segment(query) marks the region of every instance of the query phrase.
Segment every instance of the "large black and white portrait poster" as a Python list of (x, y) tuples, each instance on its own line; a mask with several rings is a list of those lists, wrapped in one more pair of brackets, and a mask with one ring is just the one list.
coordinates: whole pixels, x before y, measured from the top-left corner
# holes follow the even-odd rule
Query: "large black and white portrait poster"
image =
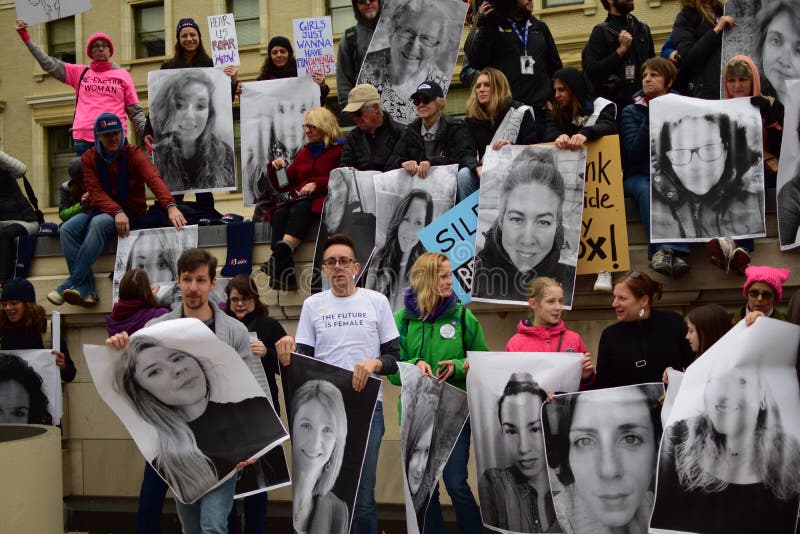
[(292, 442), (293, 526), (295, 531), (313, 534), (347, 534), (351, 522), (373, 415), (380, 389), (380, 380), (371, 376), (362, 391), (357, 392), (352, 388), (353, 372), (321, 361), (293, 353), (290, 365), (281, 369), (281, 376)]
[(240, 124), (243, 198), (245, 206), (253, 206), (265, 188), (271, 187), (267, 172), (267, 165), (280, 156), (290, 164), (305, 142), (303, 129), (304, 113), (308, 110), (319, 106), (320, 90), (312, 78), (301, 77), (259, 81), (243, 83), (240, 98)]
[(725, 14), (735, 17), (736, 25), (731, 28), (726, 28), (723, 33), (722, 58), (722, 67), (734, 55), (745, 55), (754, 60), (760, 72), (762, 94), (775, 97), (785, 104), (790, 93), (786, 84), (788, 80), (800, 78), (800, 54), (796, 51), (800, 39), (800, 0), (728, 0), (725, 4)]
[(407, 533), (418, 534), (424, 531), (424, 521), (428, 504), (454, 446), (466, 422), (469, 413), (466, 392), (448, 383), (439, 384), (437, 379), (425, 376), (416, 365), (398, 363), (402, 383), (401, 398), (401, 435), (400, 444), (404, 475), (404, 492), (406, 507)]
[(636, 385), (557, 395), (541, 409), (548, 471), (553, 503), (560, 527), (568, 534), (625, 533), (645, 533), (653, 507), (657, 454), (662, 432), (659, 399), (665, 394), (662, 382)]
[[(145, 458), (164, 479), (181, 502), (191, 503), (232, 476), (238, 476), (236, 465), (250, 459), (258, 458), (288, 439), (288, 434), (271, 403), (238, 353), (216, 337), (210, 329), (197, 319), (185, 318), (161, 322), (133, 333), (127, 347), (119, 352), (104, 346), (84, 345), (85, 358), (99, 395), (121, 420)], [(266, 488), (285, 485), (285, 463), (262, 471)]]
[(154, 163), (171, 191), (175, 193), (229, 190), (236, 190), (236, 171), (235, 167), (233, 121), (230, 78), (220, 69), (210, 68), (177, 69), (157, 70), (148, 72), (148, 86), (150, 118), (156, 141), (153, 154)]
[(800, 80), (791, 80), (787, 82), (788, 91), (781, 150), (777, 180), (777, 213), (780, 249), (787, 250), (800, 246), (800, 179)]
[(347, 235), (353, 240), (355, 247), (355, 260), (362, 265), (358, 277), (362, 275), (374, 250), (375, 238), (375, 187), (373, 177), (379, 173), (375, 171), (360, 171), (348, 168), (337, 168), (330, 172), (327, 193), (325, 199), (315, 249), (314, 266), (311, 291), (315, 293), (330, 288), (327, 280), (322, 276), (321, 269), (324, 252), (323, 248), (326, 241), (332, 235), (341, 233)]
[(374, 176), (376, 203), (375, 250), (367, 275), (366, 287), (384, 294), (389, 300), (392, 310), (396, 311), (403, 306), (403, 291), (408, 285), (408, 272), (425, 249), (417, 234), (438, 217), (453, 207), (455, 201), (457, 165), (432, 166), (427, 178), (412, 177), (403, 169), (398, 169)]
[(509, 533), (561, 532), (551, 506), (545, 504), (550, 498), (550, 494), (540, 412), (548, 393), (578, 391), (580, 379), (582, 355), (577, 353), (502, 353), (469, 351), (470, 368), (467, 377), (467, 391), (479, 483), (480, 507), (484, 526), (495, 531)]
[(91, 10), (91, 0), (14, 0), (16, 11), (16, 18), (25, 20), (30, 25), (45, 23), (68, 17)]
[(132, 269), (144, 269), (152, 285), (158, 285), (159, 289), (155, 296), (160, 305), (170, 307), (181, 300), (180, 291), (177, 285), (177, 262), (182, 253), (198, 246), (198, 225), (190, 225), (178, 231), (171, 227), (137, 230), (131, 231), (128, 237), (118, 239), (113, 280), (113, 303), (119, 299), (119, 285), (126, 272)]
[(380, 94), (383, 108), (393, 119), (402, 124), (408, 124), (417, 117), (415, 108), (410, 99), (412, 95), (423, 81), (432, 80), (439, 84), (446, 96), (457, 57), (467, 8), (467, 4), (460, 0), (397, 0), (383, 4), (381, 15), (374, 32), (357, 80), (358, 84), (368, 83), (374, 85)]
[(552, 277), (561, 283), (564, 289), (564, 308), (571, 309), (581, 231), (586, 151), (559, 150), (553, 146), (526, 146), (508, 145), (499, 150), (488, 150), (484, 156), (475, 251), (476, 255), (472, 294), (473, 300), (527, 306), (527, 287), (536, 276)]
[(762, 122), (758, 109), (746, 98), (712, 101), (669, 94), (652, 101), (650, 105), (651, 179), (651, 242), (705, 242), (715, 237), (753, 238), (765, 236)]
[(0, 354), (0, 423), (59, 425), (63, 410), (60, 372), (55, 363), (55, 357), (49, 349), (31, 349), (27, 350), (3, 350)]
[(779, 534), (793, 534), (796, 528), (800, 490), (800, 394), (795, 366), (800, 335), (800, 327), (787, 322), (761, 317), (749, 328), (742, 320), (691, 365), (687, 368), (665, 428), (659, 456), (655, 507), (650, 524), (650, 532), (659, 533), (683, 532), (741, 534), (759, 532)]

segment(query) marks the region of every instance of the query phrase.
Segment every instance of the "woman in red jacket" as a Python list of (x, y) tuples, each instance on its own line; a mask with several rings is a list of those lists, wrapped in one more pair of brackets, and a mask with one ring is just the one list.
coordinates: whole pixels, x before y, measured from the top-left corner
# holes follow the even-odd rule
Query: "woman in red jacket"
[(507, 342), (505, 352), (575, 352), (584, 354), (580, 388), (583, 389), (594, 381), (596, 372), (590, 354), (579, 334), (566, 328), (561, 316), (563, 308), (563, 287), (555, 280), (548, 277), (536, 277), (529, 285), (527, 295), (531, 314), (529, 318), (518, 322), (517, 333)]
[(262, 194), (275, 194), (275, 206), (268, 211), (267, 216), (272, 226), (272, 255), (264, 267), (269, 276), (271, 288), (286, 291), (296, 289), (297, 285), (293, 260), (293, 252), (302, 242), (311, 224), (313, 214), (319, 215), (322, 211), (324, 199), (327, 192), (329, 173), (338, 166), (342, 148), (342, 135), (334, 115), (327, 108), (319, 107), (305, 112), (303, 127), (307, 142), (297, 155), (292, 164), (287, 167), (284, 159), (279, 157), (270, 164), (276, 175), (275, 183)]

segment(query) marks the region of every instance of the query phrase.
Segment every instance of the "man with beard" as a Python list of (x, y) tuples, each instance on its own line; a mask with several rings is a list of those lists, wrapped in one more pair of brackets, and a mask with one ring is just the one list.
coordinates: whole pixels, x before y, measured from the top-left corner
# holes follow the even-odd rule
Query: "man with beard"
[(563, 66), (552, 35), (547, 25), (532, 15), (533, 5), (532, 0), (494, 0), (483, 2), (479, 7), (475, 34), (470, 48), (465, 51), (470, 67), (479, 70), (491, 66), (503, 72), (508, 80), (513, 99), (533, 107), (538, 136), (543, 137), (544, 106), (551, 93), (551, 76)]
[(336, 64), (336, 77), (337, 91), (339, 104), (343, 106), (347, 104), (349, 93), (353, 89), (381, 12), (380, 0), (352, 0), (353, 11), (357, 21), (356, 25), (346, 29), (339, 45)]
[(633, 103), (633, 94), (641, 88), (641, 66), (644, 61), (655, 55), (653, 38), (649, 26), (635, 18), (631, 13), (634, 8), (634, 0), (600, 0), (609, 13), (606, 20), (594, 27), (587, 43), (582, 52), (582, 66), (585, 73), (594, 86), (597, 95), (608, 99), (616, 103), (620, 118), (622, 108)]

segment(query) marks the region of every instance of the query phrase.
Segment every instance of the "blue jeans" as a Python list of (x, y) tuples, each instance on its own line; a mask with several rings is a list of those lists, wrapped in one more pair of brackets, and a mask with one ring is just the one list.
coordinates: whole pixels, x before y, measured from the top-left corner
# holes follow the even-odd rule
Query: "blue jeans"
[[(624, 193), (625, 197), (632, 197), (635, 201), (649, 241), (650, 237), (650, 181), (649, 176), (641, 175), (634, 175), (624, 179), (623, 183)], [(660, 248), (667, 248), (681, 255), (688, 255), (690, 251), (688, 243), (659, 243), (657, 244), (649, 244), (648, 249), (648, 258), (652, 258), (653, 254)]]
[(166, 483), (156, 472), (149, 463), (146, 463), (138, 503), (136, 532), (139, 534), (161, 534), (160, 520), (165, 497), (168, 487)]
[[(466, 534), (481, 534), (483, 530), (481, 515), (477, 504), (467, 481), (467, 467), (469, 455), (471, 429), (469, 421), (467, 421), (444, 468), (442, 477), (455, 509), (459, 533)], [(445, 529), (439, 499), (439, 490), (437, 483), (426, 512), (424, 534), (435, 534), (444, 533)]]
[(480, 180), (477, 172), (473, 171), (466, 167), (459, 169), (457, 176), (457, 191), (456, 204), (460, 202), (480, 188)]
[(193, 504), (184, 504), (176, 500), (176, 506), (184, 534), (228, 534), (228, 516), (234, 501), (235, 487), (237, 478), (235, 474), (221, 485), (206, 494)]
[(73, 139), (73, 144), (76, 155), (80, 157), (84, 153), (96, 145), (91, 142), (86, 141), (77, 139)]
[(60, 242), (68, 266), (70, 277), (55, 290), (60, 294), (66, 289), (73, 288), (79, 292), (82, 298), (86, 298), (90, 295), (97, 297), (95, 290), (93, 275), (91, 268), (102, 252), (107, 239), (115, 234), (115, 225), (113, 216), (103, 213), (92, 212), (77, 214), (64, 223), (60, 229)]
[(374, 490), (376, 482), (376, 475), (379, 452), (382, 439), (385, 429), (383, 415), (382, 402), (378, 401), (376, 405), (373, 416), (371, 427), (364, 459), (356, 501), (352, 532), (356, 534), (378, 534), (378, 521), (377, 508), (374, 496)]

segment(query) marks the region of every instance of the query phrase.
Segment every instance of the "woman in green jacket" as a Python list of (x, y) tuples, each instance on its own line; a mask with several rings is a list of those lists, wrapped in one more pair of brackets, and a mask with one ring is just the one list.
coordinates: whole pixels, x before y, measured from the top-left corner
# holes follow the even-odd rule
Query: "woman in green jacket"
[[(436, 377), (440, 383), (446, 381), (462, 390), (466, 390), (465, 367), (467, 351), (488, 351), (481, 325), (471, 311), (460, 304), (452, 290), (452, 267), (446, 256), (438, 253), (424, 253), (415, 262), (409, 274), (410, 286), (404, 294), (404, 307), (394, 314), (400, 335), (401, 361), (417, 365), (424, 375)], [(482, 533), (482, 523), (479, 509), (467, 481), (467, 469), (470, 441), (470, 426), (468, 420), (455, 445), (443, 472), (443, 480), (454, 505), (459, 531), (463, 533)], [(437, 488), (433, 493), (425, 518), (425, 532), (443, 532), (444, 528)], [(394, 375), (393, 382), (397, 383), (399, 375)]]

